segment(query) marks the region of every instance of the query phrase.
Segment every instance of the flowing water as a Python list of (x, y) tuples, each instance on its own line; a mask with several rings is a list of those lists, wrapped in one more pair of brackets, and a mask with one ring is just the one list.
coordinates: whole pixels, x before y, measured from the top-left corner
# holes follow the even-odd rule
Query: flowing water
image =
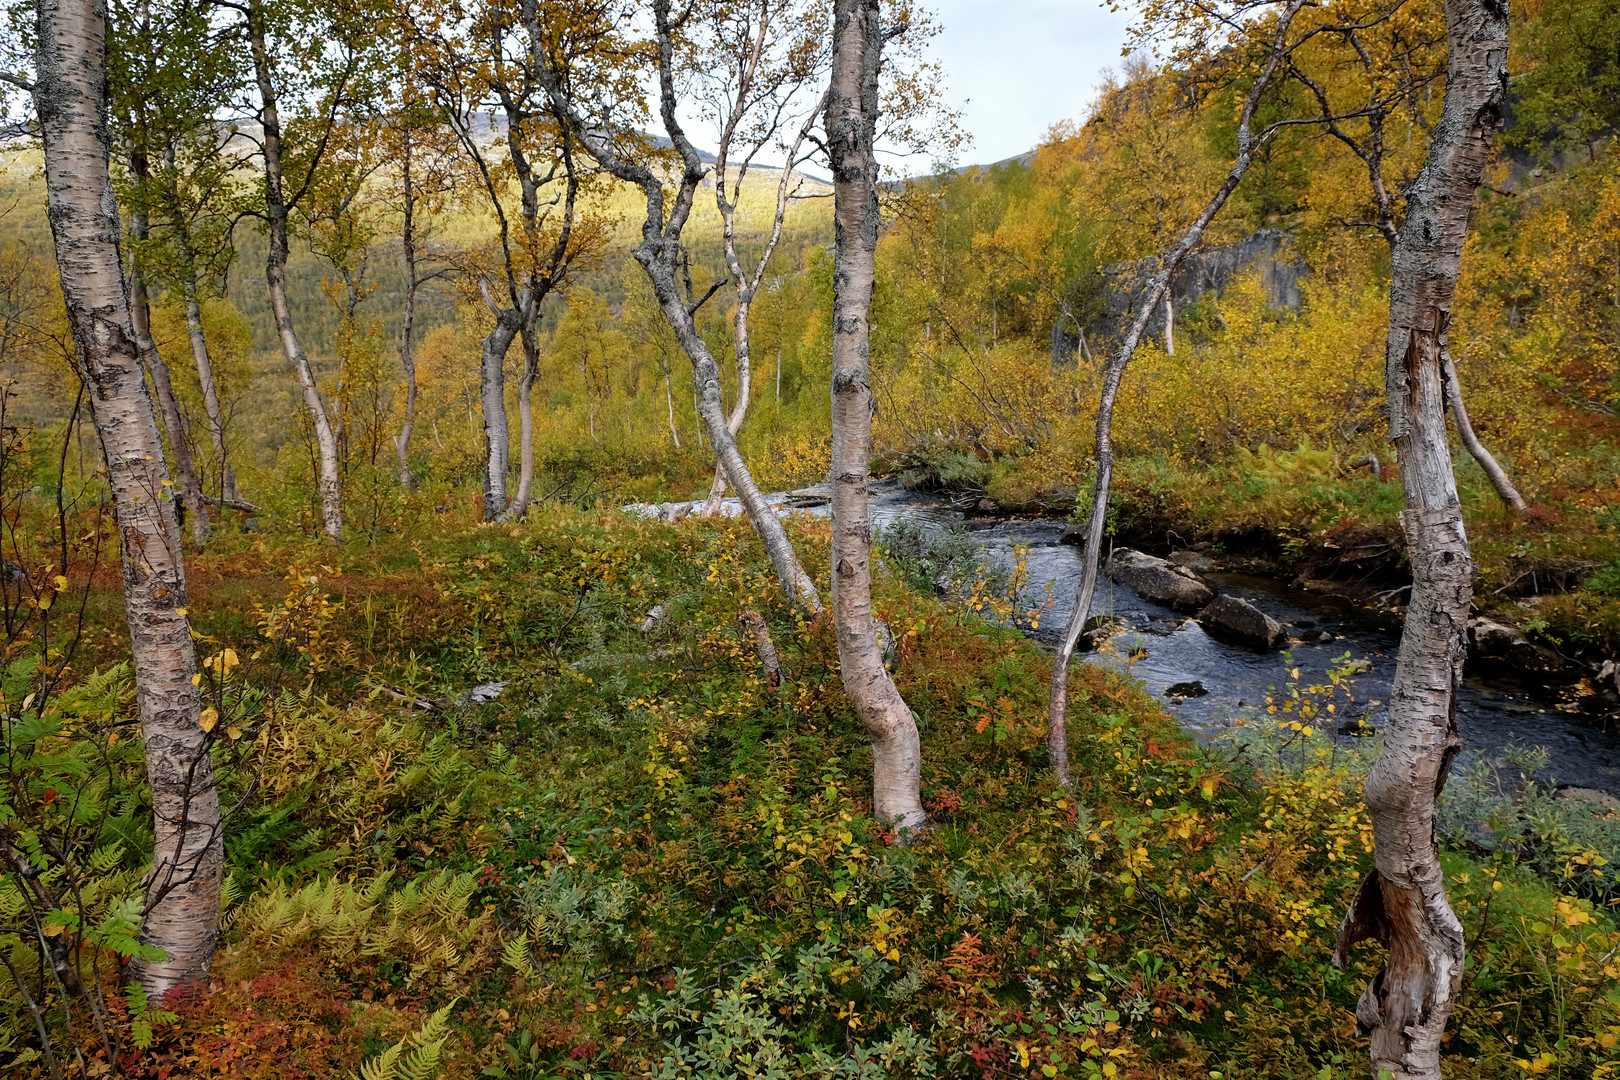
[[(1288, 660), (1209, 637), (1194, 620), (1147, 601), (1101, 575), (1092, 613), (1117, 617), (1125, 627), (1113, 638), (1119, 648), (1107, 654), (1080, 654), (1088, 661), (1127, 669), (1190, 730), (1211, 738), (1246, 708), (1262, 704), (1268, 687), (1284, 683), (1289, 665), (1299, 667), (1306, 681), (1319, 676), (1345, 652), (1372, 665), (1355, 679), (1355, 694), (1367, 723), (1382, 726), (1382, 700), (1387, 696), (1398, 647), (1399, 622), (1393, 615), (1295, 589), (1274, 580), (1215, 571), (1204, 575), (1223, 591), (1249, 601), (1289, 629)], [(1491, 675), (1488, 661), (1471, 664), (1457, 705), (1465, 749), (1459, 768), (1477, 752), (1493, 752), (1513, 741), (1545, 747), (1551, 756), (1543, 781), (1620, 793), (1620, 716), (1596, 710), (1592, 697), (1582, 709), (1561, 701), (1551, 688)], [(1081, 548), (1059, 544), (1062, 522), (1007, 520), (971, 523), (974, 538), (986, 552), (1011, 560), (1015, 545), (1026, 548), (1029, 605), (1049, 604), (1032, 637), (1051, 646), (1062, 635), (1081, 574)], [(940, 533), (964, 525), (964, 517), (944, 501), (886, 483), (873, 486), (872, 513), (876, 527), (908, 519)], [(1208, 691), (1203, 696), (1166, 697), (1168, 687), (1195, 681)], [(1141, 658), (1127, 663), (1123, 656), (1143, 649)]]

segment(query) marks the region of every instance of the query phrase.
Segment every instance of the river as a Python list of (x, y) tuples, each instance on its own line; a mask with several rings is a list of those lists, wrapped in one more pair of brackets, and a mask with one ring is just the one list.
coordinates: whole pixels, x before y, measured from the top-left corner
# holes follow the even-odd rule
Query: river
[[(1355, 677), (1355, 694), (1367, 723), (1380, 726), (1398, 648), (1399, 620), (1393, 614), (1300, 590), (1271, 579), (1214, 571), (1204, 575), (1222, 591), (1249, 601), (1289, 629), (1288, 662), (1279, 654), (1257, 652), (1208, 636), (1196, 621), (1147, 601), (1101, 576), (1093, 614), (1116, 616), (1124, 626), (1113, 640), (1122, 647), (1105, 654), (1081, 654), (1085, 660), (1128, 670), (1189, 729), (1203, 738), (1214, 737), (1237, 717), (1263, 703), (1268, 688), (1285, 682), (1289, 666), (1298, 666), (1306, 680), (1322, 675), (1333, 661), (1347, 652), (1372, 666)], [(1512, 741), (1544, 747), (1551, 756), (1541, 781), (1620, 793), (1620, 716), (1596, 709), (1596, 698), (1562, 703), (1553, 689), (1501, 675), (1493, 678), (1488, 661), (1469, 664), (1457, 707), (1465, 748), (1457, 767), (1463, 767), (1479, 752), (1494, 752)], [(1064, 523), (1045, 520), (969, 521), (939, 497), (910, 492), (888, 482), (873, 485), (872, 516), (877, 527), (908, 518), (940, 532), (968, 524), (982, 551), (1010, 561), (1015, 545), (1027, 548), (1028, 605), (1049, 604), (1031, 638), (1053, 646), (1065, 627), (1081, 572), (1081, 548), (1059, 544)], [(1169, 686), (1196, 681), (1208, 692), (1201, 696), (1166, 696)], [(1141, 657), (1127, 663), (1127, 652)]]

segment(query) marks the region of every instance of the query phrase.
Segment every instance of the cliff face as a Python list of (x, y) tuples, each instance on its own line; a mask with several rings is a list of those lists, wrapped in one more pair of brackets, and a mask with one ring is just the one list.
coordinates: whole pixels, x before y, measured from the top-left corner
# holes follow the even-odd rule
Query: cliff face
[[(1233, 244), (1203, 248), (1188, 255), (1171, 281), (1172, 308), (1178, 313), (1211, 292), (1219, 295), (1230, 281), (1240, 274), (1257, 268), (1270, 305), (1281, 308), (1297, 308), (1302, 300), (1300, 287), (1309, 272), (1298, 257), (1288, 233), (1275, 229), (1259, 229)], [(1101, 302), (1090, 306), (1094, 315), (1084, 319), (1085, 349), (1098, 361), (1116, 346), (1147, 295), (1149, 281), (1159, 267), (1159, 258), (1151, 257), (1131, 263), (1118, 264), (1101, 269)], [(1060, 318), (1053, 324), (1052, 361), (1058, 363), (1074, 359), (1081, 350), (1081, 341), (1073, 320)], [(1162, 308), (1150, 323), (1147, 336), (1163, 343), (1165, 329)]]

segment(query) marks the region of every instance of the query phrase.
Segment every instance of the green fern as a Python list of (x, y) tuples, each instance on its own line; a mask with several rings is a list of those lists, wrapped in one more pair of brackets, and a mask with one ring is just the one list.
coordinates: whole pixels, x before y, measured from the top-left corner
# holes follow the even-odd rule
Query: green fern
[(505, 964), (527, 978), (537, 978), (538, 972), (531, 959), (527, 932), (522, 932), (505, 947), (502, 958)]
[(449, 1033), (448, 1026), (449, 1015), (458, 998), (432, 1014), (422, 1028), (363, 1064), (359, 1075), (361, 1080), (429, 1080), (438, 1075), (438, 1068)]

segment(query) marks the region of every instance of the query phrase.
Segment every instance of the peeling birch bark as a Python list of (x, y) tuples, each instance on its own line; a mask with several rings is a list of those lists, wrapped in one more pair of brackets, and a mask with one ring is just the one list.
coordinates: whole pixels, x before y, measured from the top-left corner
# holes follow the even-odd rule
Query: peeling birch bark
[(1452, 469), (1445, 415), (1448, 394), (1447, 333), (1470, 211), (1506, 101), (1508, 10), (1491, 0), (1446, 0), (1449, 53), (1445, 101), (1424, 168), (1407, 192), (1408, 212), (1394, 248), (1386, 374), (1391, 440), (1397, 449), (1406, 501), (1402, 517), (1414, 578), (1389, 705), (1384, 744), (1365, 784), (1365, 799), (1372, 817), (1376, 866), (1347, 910), (1333, 958), (1342, 967), (1356, 941), (1372, 937), (1388, 946), (1386, 965), (1357, 1002), (1358, 1023), (1370, 1036), (1371, 1073), (1401, 1080), (1439, 1080), (1441, 1038), (1461, 984), (1465, 954), (1464, 932), (1447, 899), (1434, 833), (1436, 803), (1461, 742), (1456, 716), (1473, 582), (1473, 565)]
[(64, 301), (76, 347), (75, 355), (106, 461), (119, 527), (125, 605), (154, 821), (154, 859), (147, 880), (140, 940), (163, 951), (164, 959), (133, 962), (129, 973), (157, 1003), (168, 990), (205, 983), (217, 939), (223, 852), (219, 799), (200, 715), (200, 694), (191, 680), (198, 670), (185, 611), (186, 585), (178, 523), (151, 397), (146, 384), (120, 260), (117, 205), (110, 178), (106, 70), (106, 9), (98, 0), (39, 0), (36, 105), (43, 142), (49, 213)]

